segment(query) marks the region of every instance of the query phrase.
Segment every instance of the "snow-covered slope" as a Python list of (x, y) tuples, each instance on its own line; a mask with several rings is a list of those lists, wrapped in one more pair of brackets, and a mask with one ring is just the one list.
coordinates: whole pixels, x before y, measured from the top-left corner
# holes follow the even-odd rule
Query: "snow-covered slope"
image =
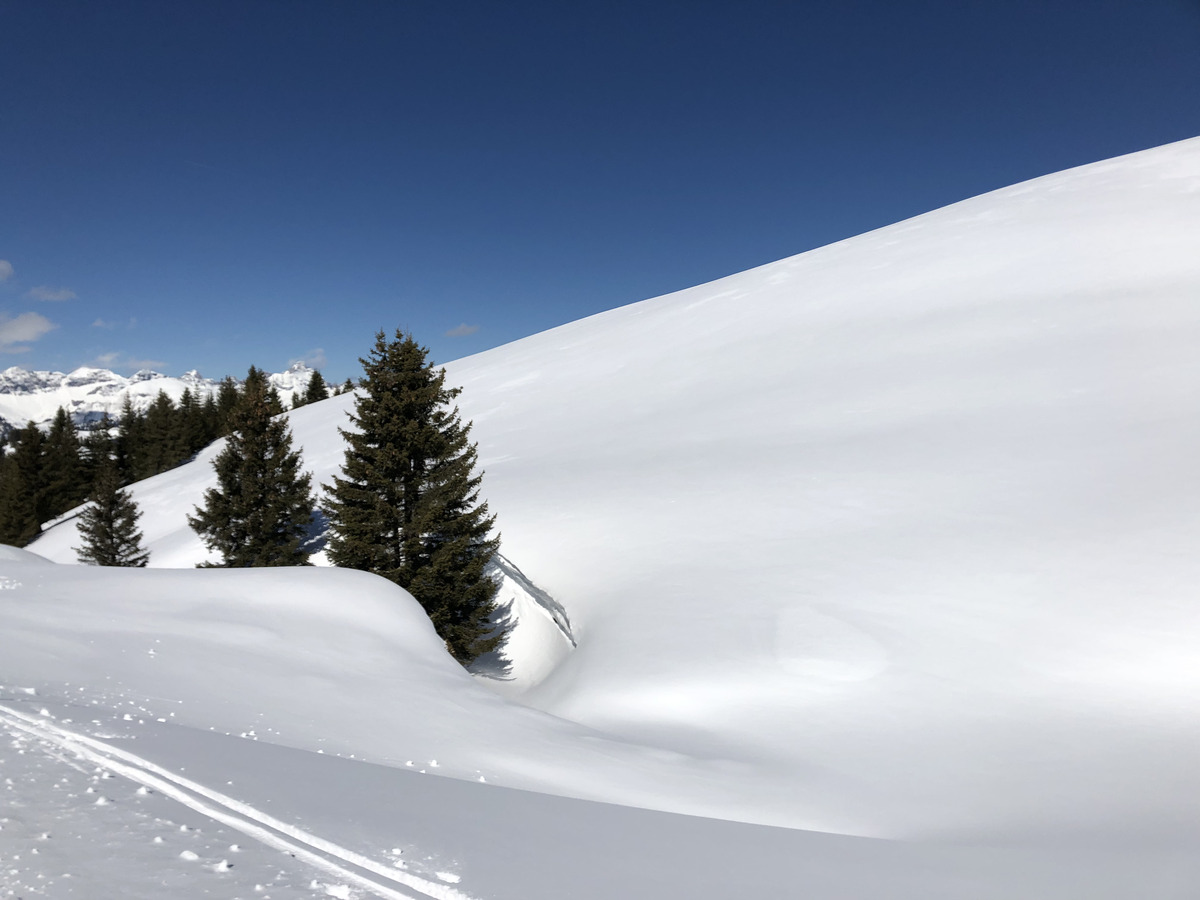
[[(1200, 139), (1037, 179), (740, 275), (593, 317), (446, 366), (487, 468), (483, 491), (499, 518), (505, 557), (524, 574), (526, 620), (543, 629), (518, 640), (517, 707), (444, 670), (399, 661), (362, 676), (405, 685), (394, 708), (354, 698), (381, 694), (358, 686), (304, 714), (273, 678), (235, 678), (241, 697), (216, 703), (203, 680), (133, 678), (129, 641), (99, 640), (112, 600), (100, 603), (91, 624), (44, 638), (47, 661), (96, 640), (93, 656), (56, 676), (53, 662), (6, 665), (41, 691), (66, 696), (63, 680), (90, 687), (107, 671), (133, 696), (185, 699), (198, 727), (243, 733), (249, 706), (262, 712), (259, 739), (307, 751), (336, 733), (342, 750), (385, 765), (437, 752), (452, 776), (648, 808), (916, 843), (886, 844), (889, 849), (992, 844), (997, 854), (901, 865), (919, 887), (894, 896), (1189, 896), (1198, 881), (1190, 857), (1200, 839), (1200, 612), (1192, 587), (1200, 578), (1200, 402)], [(211, 481), (211, 449), (193, 464), (135, 486), (154, 566), (188, 566), (204, 556), (184, 517)], [(291, 412), (293, 432), (319, 482), (338, 467), (348, 396)], [(154, 580), (204, 578), (204, 574), (125, 574), (139, 606), (117, 630), (187, 636), (155, 602), (193, 589)], [(235, 618), (225, 600), (199, 618), (248, 639), (291, 615), (281, 603)], [(333, 572), (274, 576), (286, 595), (313, 579), (330, 596), (351, 597)], [(68, 520), (30, 548), (65, 563), (77, 538)], [(58, 597), (85, 590), (87, 569), (41, 576)], [(881, 864), (864, 843), (839, 858), (845, 872)], [(312, 645), (313, 684), (340, 679)], [(338, 608), (350, 636), (368, 620), (349, 602)], [(560, 605), (578, 646), (561, 646)], [(8, 624), (0, 632), (0, 660), (11, 652)], [(51, 627), (45, 617), (21, 632), (33, 636)], [(1007, 867), (1022, 874), (998, 890)]]
[[(0, 428), (20, 427), (31, 421), (43, 426), (51, 420), (60, 406), (70, 413), (77, 425), (97, 421), (106, 413), (114, 418), (118, 417), (127, 396), (137, 412), (145, 412), (161, 390), (177, 403), (187, 389), (201, 401), (217, 392), (220, 381), (203, 377), (195, 369), (175, 378), (148, 370), (142, 370), (127, 378), (104, 368), (81, 367), (68, 374), (11, 367), (0, 372)], [(279, 392), (285, 406), (290, 406), (295, 395), (304, 391), (313, 372), (302, 363), (296, 363), (284, 372), (269, 375), (268, 380)]]

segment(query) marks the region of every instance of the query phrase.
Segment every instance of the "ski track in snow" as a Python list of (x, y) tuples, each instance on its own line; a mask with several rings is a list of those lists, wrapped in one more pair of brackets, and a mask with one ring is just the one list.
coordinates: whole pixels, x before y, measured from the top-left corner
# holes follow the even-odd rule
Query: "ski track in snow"
[(132, 753), (63, 728), (42, 717), (33, 716), (0, 704), (0, 722), (13, 730), (47, 743), (62, 753), (58, 758), (72, 765), (71, 757), (96, 765), (161, 794), (217, 822), (313, 866), (331, 877), (342, 880), (371, 895), (389, 900), (419, 900), (422, 896), (438, 900), (475, 900), (468, 895), (444, 884), (437, 884), (379, 863), (353, 851), (281, 821), (255, 808), (167, 770)]

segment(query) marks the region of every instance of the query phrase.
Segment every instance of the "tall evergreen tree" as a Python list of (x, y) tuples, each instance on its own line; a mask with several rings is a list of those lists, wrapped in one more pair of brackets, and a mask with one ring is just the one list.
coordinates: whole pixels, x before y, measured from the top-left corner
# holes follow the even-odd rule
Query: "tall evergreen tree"
[(390, 342), (381, 330), (369, 357), (361, 360), (365, 373), (351, 418), (354, 429), (341, 431), (348, 444), (341, 473), (328, 490), (327, 510), (331, 524), (328, 555), (336, 565), (375, 572), (407, 589), (422, 605), (453, 656), (465, 665), (499, 645), (505, 635), (492, 623), (497, 586), (483, 571), (499, 546), (499, 539), (490, 537), (494, 521), (478, 494), (482, 475), (475, 474), (476, 448), (469, 441), (470, 424), (461, 423), (457, 408), (449, 406), (461, 389), (445, 387), (445, 371), (426, 361), (428, 350), (400, 330)]
[(313, 517), (314, 503), (311, 491), (311, 476), (300, 471), (300, 454), (292, 449), (291, 434), (283, 417), (275, 417), (266, 379), (250, 377), (229, 422), (232, 428), (224, 450), (213, 460), (219, 486), (205, 492), (203, 507), (196, 508), (196, 516), (189, 516), (189, 524), (201, 537), (207, 547), (222, 554), (217, 566), (230, 567), (306, 565), (310, 554), (303, 545)]
[(131, 496), (120, 488), (120, 477), (114, 460), (106, 457), (97, 461), (96, 476), (89, 503), (80, 515), (79, 530), (83, 538), (83, 546), (75, 548), (80, 562), (103, 566), (144, 567), (148, 564), (149, 554), (141, 545), (142, 535), (137, 529), (137, 521), (141, 514)]

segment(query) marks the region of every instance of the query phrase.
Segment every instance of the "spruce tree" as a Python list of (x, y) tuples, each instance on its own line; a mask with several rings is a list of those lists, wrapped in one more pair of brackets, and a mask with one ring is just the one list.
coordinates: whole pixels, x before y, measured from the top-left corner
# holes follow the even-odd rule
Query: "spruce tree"
[(220, 416), (215, 396), (210, 393), (203, 402), (200, 412), (204, 440), (202, 446), (206, 446), (221, 435)]
[(46, 502), (45, 437), (36, 425), (31, 422), (13, 434), (11, 441), (12, 451), (4, 457), (0, 472), (0, 541), (22, 547), (39, 534), (41, 524), (50, 518)]
[(89, 503), (80, 515), (79, 530), (83, 538), (83, 547), (75, 548), (80, 562), (102, 566), (145, 567), (150, 555), (141, 546), (142, 534), (136, 529), (140, 513), (131, 496), (120, 488), (120, 478), (115, 462), (108, 457), (98, 460), (95, 481)]
[[(117, 467), (116, 457), (118, 449), (118, 443), (113, 434), (116, 424), (106, 411), (97, 422), (83, 434), (81, 441), (83, 470), (86, 484), (89, 485), (89, 494), (94, 487), (102, 466), (110, 462)], [(118, 479), (120, 479), (120, 472), (118, 467)]]
[(327, 512), (331, 523), (329, 557), (336, 565), (374, 572), (406, 588), (421, 604), (453, 656), (465, 665), (499, 645), (504, 635), (492, 621), (497, 586), (484, 572), (499, 545), (499, 539), (490, 537), (494, 521), (479, 498), (481, 475), (475, 474), (476, 448), (469, 441), (470, 424), (461, 423), (457, 408), (449, 405), (461, 389), (445, 387), (445, 371), (427, 362), (427, 350), (400, 330), (390, 342), (381, 330), (369, 357), (361, 360), (365, 373), (351, 418), (354, 429), (341, 431), (348, 444), (341, 473), (328, 488)]
[(323, 377), (319, 371), (314, 371), (306, 387), (303, 397), (303, 404), (318, 402), (329, 398), (329, 390)]
[(278, 415), (284, 411), (282, 401), (277, 389), (270, 381), (264, 370), (251, 365), (239, 396), (244, 397), (254, 394), (264, 393), (267, 403), (272, 415)]
[(127, 393), (123, 401), (119, 419), (118, 432), (115, 444), (115, 460), (122, 484), (127, 484), (142, 476), (135, 474), (135, 459), (139, 454), (139, 449), (145, 435), (145, 425), (143, 417), (135, 410), (131, 399)]
[(173, 465), (178, 434), (175, 426), (176, 412), (174, 404), (166, 393), (160, 390), (144, 413), (133, 412), (131, 403), (128, 409), (123, 408), (121, 425), (127, 454), (130, 481), (142, 480), (167, 470)]
[(60, 406), (57, 410), (46, 439), (43, 467), (45, 483), (44, 512), (48, 518), (53, 518), (83, 503), (88, 494), (88, 483), (80, 450), (80, 441), (77, 429), (64, 407)]
[(203, 505), (188, 520), (208, 548), (221, 554), (220, 567), (281, 566), (306, 565), (310, 554), (303, 545), (313, 517), (314, 503), (311, 491), (311, 476), (300, 471), (300, 454), (292, 449), (291, 434), (283, 417), (274, 417), (272, 402), (265, 378), (255, 378), (253, 368), (245, 388), (230, 417), (231, 431), (224, 450), (213, 460), (219, 486), (206, 491)]
[(217, 435), (221, 436), (228, 435), (230, 428), (230, 420), (238, 404), (239, 398), (239, 391), (235, 380), (230, 376), (226, 376), (221, 382), (217, 393), (216, 402), (217, 413), (216, 417)]
[(189, 459), (210, 442), (205, 421), (205, 415), (202, 404), (192, 392), (190, 388), (185, 388), (178, 405), (178, 420), (177, 425), (180, 437), (179, 441), (182, 461)]

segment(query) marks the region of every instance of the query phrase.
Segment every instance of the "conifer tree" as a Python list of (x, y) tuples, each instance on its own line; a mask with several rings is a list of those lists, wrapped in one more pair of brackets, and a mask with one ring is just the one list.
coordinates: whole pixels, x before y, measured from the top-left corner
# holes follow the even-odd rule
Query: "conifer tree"
[(266, 372), (252, 365), (248, 371), (247, 377), (239, 393), (239, 403), (242, 398), (254, 394), (263, 393), (265, 397), (272, 415), (278, 415), (284, 411), (283, 403), (278, 391), (270, 381)]
[(224, 450), (213, 460), (219, 487), (205, 491), (203, 506), (188, 521), (209, 549), (221, 553), (220, 567), (279, 566), (306, 565), (310, 552), (303, 547), (314, 509), (310, 475), (300, 471), (300, 454), (292, 449), (291, 434), (283, 417), (274, 418), (273, 407), (265, 378), (254, 378), (254, 368), (230, 418), (231, 431)]
[(23, 529), (23, 517), (18, 511), (17, 506), (21, 502), (22, 492), (18, 477), (16, 464), (11, 454), (0, 455), (0, 544), (19, 546), (24, 542), (21, 536)]
[(478, 497), (482, 475), (475, 474), (476, 448), (469, 441), (470, 424), (462, 425), (457, 408), (449, 405), (461, 389), (445, 387), (445, 371), (426, 361), (428, 351), (400, 330), (390, 342), (381, 330), (369, 357), (361, 360), (365, 373), (351, 418), (354, 429), (341, 431), (348, 444), (342, 472), (328, 489), (327, 511), (331, 524), (328, 555), (336, 565), (374, 572), (406, 588), (423, 606), (451, 654), (464, 665), (498, 646), (504, 635), (492, 622), (497, 586), (484, 572), (500, 542), (489, 536), (495, 521)]
[(130, 472), (129, 481), (141, 480), (168, 470), (179, 461), (180, 434), (177, 425), (177, 413), (174, 403), (166, 393), (160, 390), (144, 414), (133, 412), (131, 403), (122, 411), (122, 427)]
[(59, 406), (45, 441), (45, 455), (42, 465), (45, 484), (44, 513), (47, 518), (53, 518), (81, 504), (87, 498), (88, 486), (84, 465), (80, 453), (80, 441), (77, 429), (64, 407)]
[(178, 413), (177, 426), (179, 434), (178, 440), (182, 457), (181, 462), (193, 456), (211, 440), (207, 435), (205, 416), (201, 403), (196, 398), (190, 388), (185, 388), (178, 405)]
[(329, 390), (323, 377), (319, 371), (314, 371), (306, 387), (303, 400), (304, 404), (318, 402), (329, 398)]
[(204, 439), (202, 446), (206, 446), (221, 435), (220, 416), (215, 395), (210, 393), (205, 399), (200, 410), (200, 414)]
[(45, 450), (46, 440), (39, 428), (31, 422), (14, 433), (11, 440), (12, 448), (0, 467), (0, 541), (17, 546), (23, 546), (39, 534), (41, 524), (49, 518), (46, 503)]
[(221, 380), (216, 399), (218, 436), (228, 435), (230, 428), (230, 420), (239, 400), (239, 391), (235, 381), (230, 375)]
[(122, 484), (127, 484), (135, 480), (134, 461), (145, 432), (143, 419), (134, 408), (131, 399), (127, 394), (123, 401), (119, 419), (118, 432), (115, 443), (115, 460), (119, 476)]
[(102, 566), (145, 567), (150, 556), (141, 545), (142, 535), (137, 529), (137, 521), (141, 514), (131, 496), (120, 488), (120, 479), (115, 462), (107, 456), (97, 461), (97, 470), (89, 504), (80, 515), (79, 530), (83, 538), (83, 546), (75, 549), (80, 562)]
[(99, 421), (95, 422), (80, 435), (81, 459), (85, 482), (88, 486), (89, 495), (98, 475), (100, 465), (104, 460), (113, 461), (115, 453), (116, 445), (111, 432), (115, 423), (105, 411)]

